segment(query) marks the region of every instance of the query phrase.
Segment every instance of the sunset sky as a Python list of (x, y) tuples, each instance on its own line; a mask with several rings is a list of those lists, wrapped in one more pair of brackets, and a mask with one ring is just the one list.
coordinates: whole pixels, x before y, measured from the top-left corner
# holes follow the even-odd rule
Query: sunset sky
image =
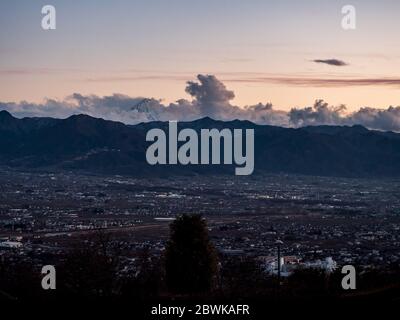
[[(219, 0), (190, 1), (186, 0), (106, 1), (56, 1), (58, 0), (0, 1), (0, 102), (22, 101), (41, 102), (45, 98), (61, 99), (73, 93), (104, 95), (120, 93), (135, 97), (153, 97), (169, 103), (181, 98), (191, 99), (185, 91), (185, 81), (195, 80), (198, 73), (214, 75), (235, 93), (234, 104), (241, 106), (270, 102), (278, 109), (287, 110), (293, 107), (312, 105), (315, 99), (324, 99), (333, 105), (346, 104), (350, 111), (365, 106), (384, 108), (400, 105), (400, 0), (378, 0), (344, 1), (322, 0), (315, 1)], [(41, 7), (46, 4), (54, 5), (57, 11), (57, 30), (44, 31), (41, 27)], [(341, 7), (347, 4), (354, 5), (357, 11), (357, 30), (343, 30), (341, 26)], [(335, 59), (345, 62), (343, 67), (313, 61)]]

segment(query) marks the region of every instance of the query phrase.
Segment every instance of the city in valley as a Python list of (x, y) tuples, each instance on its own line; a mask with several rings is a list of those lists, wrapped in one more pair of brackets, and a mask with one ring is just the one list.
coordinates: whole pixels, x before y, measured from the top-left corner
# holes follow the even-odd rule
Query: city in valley
[(17, 172), (1, 169), (0, 177), (0, 259), (10, 261), (15, 257), (39, 271), (42, 265), (57, 264), (57, 259), (84, 241), (101, 232), (110, 235), (110, 242), (116, 243), (120, 263), (118, 267), (122, 273), (136, 268), (134, 255), (145, 248), (152, 256), (162, 256), (169, 234), (169, 225), (175, 216), (183, 214), (200, 214), (206, 219), (211, 239), (219, 255), (234, 259), (253, 257), (267, 274), (277, 274), (277, 240), (280, 240), (281, 262), (281, 276), (288, 276), (298, 268), (306, 267), (332, 272), (341, 266), (350, 264), (362, 269), (381, 268), (400, 263), (400, 216), (399, 181), (395, 179), (380, 180), (300, 176), (292, 175), (270, 175), (243, 177), (218, 175), (214, 176), (183, 176), (179, 177), (142, 179), (119, 176), (88, 175), (66, 172), (51, 173), (43, 172)]

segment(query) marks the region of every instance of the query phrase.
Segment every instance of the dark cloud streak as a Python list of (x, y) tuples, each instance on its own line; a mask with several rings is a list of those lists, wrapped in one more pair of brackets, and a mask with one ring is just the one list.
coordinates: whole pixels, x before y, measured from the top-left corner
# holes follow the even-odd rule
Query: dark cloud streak
[(349, 65), (345, 62), (341, 60), (337, 59), (316, 59), (312, 62), (326, 64), (332, 66), (346, 66)]
[(252, 78), (233, 78), (226, 81), (231, 82), (241, 82), (245, 83), (249, 82), (258, 83), (271, 83), (298, 86), (321, 87), (339, 87), (362, 86), (400, 86), (400, 78), (323, 78), (301, 77), (254, 77)]

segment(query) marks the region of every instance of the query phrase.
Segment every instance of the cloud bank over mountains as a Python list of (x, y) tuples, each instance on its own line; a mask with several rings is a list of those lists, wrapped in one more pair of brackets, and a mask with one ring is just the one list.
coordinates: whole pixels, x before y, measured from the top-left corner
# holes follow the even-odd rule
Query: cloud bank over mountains
[(0, 110), (6, 110), (18, 117), (51, 117), (64, 118), (74, 114), (87, 114), (91, 116), (132, 124), (157, 120), (166, 121), (171, 120), (190, 121), (207, 116), (221, 120), (248, 120), (256, 123), (289, 127), (298, 127), (312, 125), (352, 125), (359, 124), (371, 129), (400, 131), (400, 106), (383, 109), (364, 107), (352, 113), (346, 113), (345, 105), (331, 106), (322, 100), (315, 101), (314, 105), (302, 108), (293, 108), (288, 112), (274, 109), (271, 103), (253, 105), (242, 107), (233, 105), (231, 101), (235, 96), (233, 91), (228, 90), (224, 84), (213, 75), (197, 75), (197, 81), (188, 81), (185, 91), (191, 96), (192, 100), (180, 99), (174, 103), (164, 104), (159, 100), (152, 98), (134, 97), (118, 94), (102, 97), (94, 95), (83, 95), (75, 93), (62, 100), (48, 99), (39, 104), (26, 102), (0, 102)]

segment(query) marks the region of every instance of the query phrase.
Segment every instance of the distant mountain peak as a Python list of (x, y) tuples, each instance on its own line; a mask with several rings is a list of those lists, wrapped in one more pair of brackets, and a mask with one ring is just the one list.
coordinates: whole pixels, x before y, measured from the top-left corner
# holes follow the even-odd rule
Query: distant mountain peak
[(5, 110), (1, 110), (0, 113), (0, 118), (3, 119), (7, 119), (14, 118), (9, 112)]
[(206, 116), (201, 118), (200, 118), (193, 121), (194, 122), (214, 122), (219, 121), (212, 118), (210, 116)]
[(97, 119), (89, 115), (85, 114), (74, 114), (67, 118), (67, 120), (71, 120), (88, 119)]
[[(163, 176), (167, 170), (171, 174), (201, 174), (232, 173), (232, 166), (222, 167), (204, 166), (200, 167), (186, 166), (165, 167), (148, 165), (145, 157), (148, 144), (145, 138), (148, 131), (154, 128), (165, 128), (168, 122), (149, 122), (128, 126), (121, 123), (102, 119), (83, 114), (77, 114), (65, 119), (35, 118), (14, 118), (8, 111), (0, 111), (0, 165), (7, 165), (31, 168), (75, 169), (90, 172), (136, 175)], [(196, 131), (207, 128), (228, 129), (239, 129), (252, 128), (256, 131), (254, 156), (255, 172), (262, 173), (289, 173), (326, 176), (377, 177), (400, 177), (400, 134), (388, 132), (371, 131), (361, 126), (314, 126), (295, 129), (255, 124), (246, 120), (223, 121), (205, 117), (194, 121), (180, 122), (180, 128), (190, 128)]]
[(369, 130), (365, 127), (364, 126), (359, 124), (356, 124), (351, 127), (354, 129), (356, 129), (360, 131), (366, 131), (364, 132), (371, 131)]

